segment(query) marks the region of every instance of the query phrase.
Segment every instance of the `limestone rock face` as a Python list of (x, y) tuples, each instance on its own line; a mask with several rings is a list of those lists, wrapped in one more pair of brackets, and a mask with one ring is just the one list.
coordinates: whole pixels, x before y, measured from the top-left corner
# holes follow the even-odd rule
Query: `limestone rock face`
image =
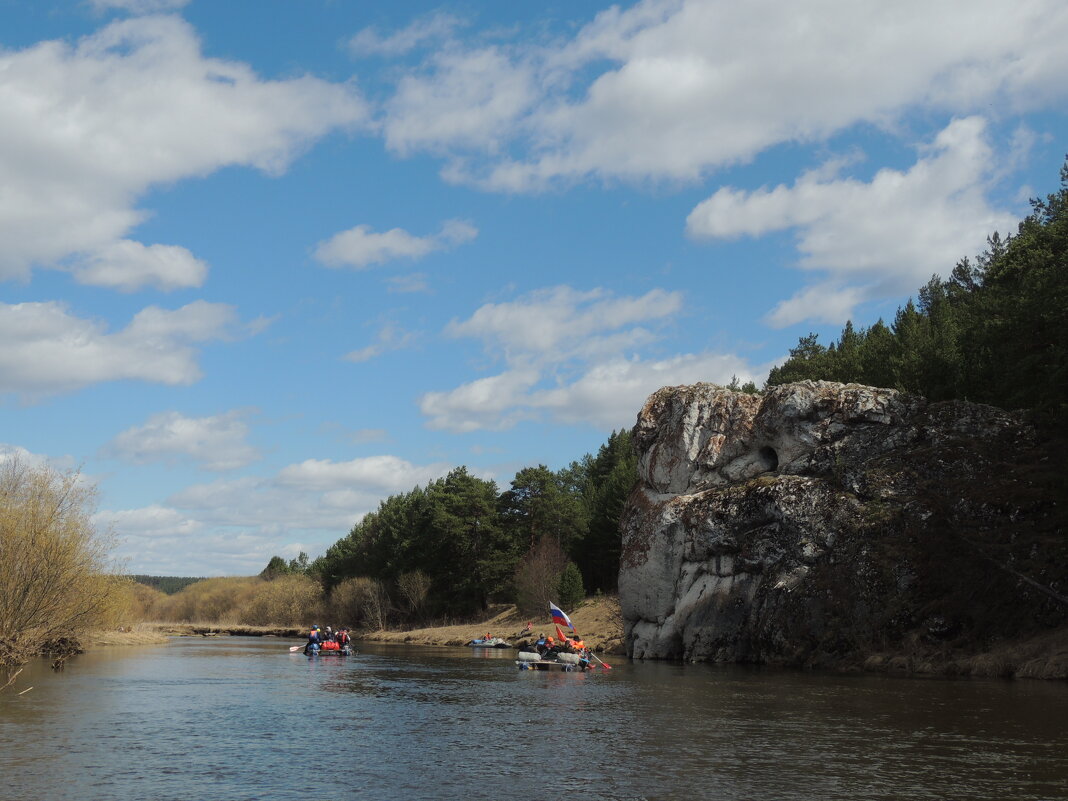
[[(623, 515), (623, 548), (619, 586), (628, 652), (634, 657), (798, 664), (828, 664), (860, 655), (917, 627), (946, 632), (959, 625), (936, 603), (938, 590), (928, 559), (931, 550), (968, 551), (955, 539), (961, 531), (983, 532), (1002, 524), (1012, 509), (991, 509), (984, 497), (965, 497), (958, 488), (981, 484), (996, 468), (998, 453), (1028, 444), (1031, 431), (1009, 414), (991, 407), (960, 402), (936, 404), (888, 389), (808, 381), (774, 388), (761, 396), (741, 394), (708, 384), (664, 388), (653, 394), (640, 412), (633, 434), (639, 458), (639, 482)], [(971, 555), (964, 568), (982, 573), (989, 558)]]

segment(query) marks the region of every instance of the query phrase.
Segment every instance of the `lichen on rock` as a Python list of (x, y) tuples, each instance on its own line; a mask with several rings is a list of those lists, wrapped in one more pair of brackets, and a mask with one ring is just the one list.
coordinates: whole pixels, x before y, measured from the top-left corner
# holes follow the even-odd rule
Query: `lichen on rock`
[[(1013, 502), (1012, 495), (992, 488), (1017, 480), (1009, 456), (1033, 445), (1034, 431), (1011, 414), (991, 407), (961, 402), (934, 403), (893, 390), (849, 384), (807, 381), (769, 389), (763, 396), (738, 393), (710, 384), (663, 388), (647, 399), (633, 431), (640, 479), (623, 515), (620, 596), (628, 651), (633, 657), (834, 666), (874, 664), (873, 654), (922, 646), (955, 652), (982, 638), (1002, 639), (1029, 627), (1036, 631), (1055, 625), (1064, 612), (1051, 589), (1059, 577), (1044, 575), (1030, 585), (1020, 579), (1022, 563), (996, 566), (997, 558), (1015, 559), (1005, 528), (1037, 513), (1043, 502)], [(968, 602), (969, 582), (973, 593), (1005, 592), (1015, 609), (1009, 616), (997, 610), (998, 599)]]

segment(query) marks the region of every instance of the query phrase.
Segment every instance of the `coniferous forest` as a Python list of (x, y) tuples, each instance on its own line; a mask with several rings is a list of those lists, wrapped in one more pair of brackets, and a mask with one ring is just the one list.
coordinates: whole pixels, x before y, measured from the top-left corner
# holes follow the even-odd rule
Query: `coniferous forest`
[[(413, 617), (463, 616), (484, 609), (492, 601), (517, 602), (521, 609), (543, 611), (549, 596), (563, 605), (576, 604), (585, 594), (616, 589), (620, 548), (619, 520), (623, 506), (636, 480), (636, 460), (627, 430), (613, 433), (595, 456), (589, 454), (555, 473), (543, 465), (520, 469), (507, 489), (500, 490), (495, 482), (474, 476), (463, 466), (424, 486), (386, 499), (305, 570), (320, 579), (326, 591), (344, 595), (348, 581), (366, 611), (368, 598), (378, 591), (389, 596), (382, 604)], [(285, 567), (281, 560), (271, 560), (276, 568)]]
[(1032, 200), (1033, 212), (1020, 222), (1017, 232), (1004, 238), (995, 233), (988, 240), (988, 249), (973, 262), (966, 258), (959, 262), (946, 280), (935, 276), (919, 290), (917, 299), (900, 308), (890, 326), (881, 321), (859, 331), (847, 322), (838, 340), (824, 347), (814, 333), (802, 338), (785, 363), (770, 372), (768, 386), (808, 379), (821, 379), (894, 388), (922, 395), (933, 401), (963, 399), (1028, 412), (1038, 427), (1052, 435), (1064, 436), (1068, 396), (1068, 160), (1061, 171), (1061, 190), (1042, 199)]

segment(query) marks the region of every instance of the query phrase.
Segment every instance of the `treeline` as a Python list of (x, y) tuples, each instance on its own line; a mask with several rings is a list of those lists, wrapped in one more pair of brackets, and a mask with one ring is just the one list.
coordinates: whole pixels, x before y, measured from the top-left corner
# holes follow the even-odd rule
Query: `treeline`
[(1033, 212), (1019, 224), (1017, 233), (1002, 239), (996, 232), (988, 240), (988, 249), (973, 262), (963, 259), (945, 280), (935, 276), (918, 292), (918, 302), (908, 301), (888, 327), (882, 320), (859, 330), (847, 323), (838, 340), (824, 347), (813, 333), (801, 339), (784, 364), (770, 371), (768, 386), (809, 379), (855, 382), (918, 393), (932, 400), (966, 399), (1006, 408), (1029, 410), (1040, 427), (1065, 432), (1068, 397), (1068, 160), (1061, 171), (1061, 190), (1043, 199), (1032, 200)]
[(613, 433), (595, 456), (590, 454), (556, 472), (542, 465), (521, 469), (503, 492), (495, 482), (473, 476), (464, 466), (429, 484), (388, 498), (304, 570), (275, 556), (268, 568), (271, 575), (304, 572), (321, 580), (325, 592), (338, 604), (342, 595), (361, 605), (373, 623), (431, 618), (461, 618), (486, 608), (490, 602), (516, 602), (525, 612), (543, 612), (550, 597), (565, 605), (577, 603), (587, 593), (615, 591), (619, 566), (621, 509), (636, 480), (636, 459), (627, 430)]
[(274, 555), (258, 576), (195, 580), (172, 594), (165, 594), (165, 587), (187, 580), (175, 578), (144, 582), (131, 611), (140, 620), (261, 625), (304, 625), (320, 619), (342, 625), (375, 629), (431, 621), (463, 620), (482, 611), (492, 602), (514, 603), (529, 615), (544, 615), (550, 599), (571, 610), (588, 594), (616, 591), (621, 541), (619, 527), (623, 506), (637, 479), (636, 457), (628, 430), (613, 433), (595, 455), (588, 455), (557, 472), (542, 465), (521, 469), (503, 492), (493, 481), (477, 478), (463, 466), (424, 486), (385, 499), (321, 556), (313, 561), (303, 552), (290, 561)]
[(176, 577), (141, 575), (130, 575), (129, 578), (138, 583), (152, 588), (158, 590), (164, 594), (171, 595), (180, 591), (190, 585), (203, 580), (203, 577)]
[(332, 619), (319, 582), (310, 575), (288, 575), (271, 581), (258, 576), (199, 579), (171, 595), (139, 583), (132, 584), (134, 591), (127, 608), (125, 619), (135, 622), (139, 621), (232, 624), (255, 626), (304, 626), (325, 615)]

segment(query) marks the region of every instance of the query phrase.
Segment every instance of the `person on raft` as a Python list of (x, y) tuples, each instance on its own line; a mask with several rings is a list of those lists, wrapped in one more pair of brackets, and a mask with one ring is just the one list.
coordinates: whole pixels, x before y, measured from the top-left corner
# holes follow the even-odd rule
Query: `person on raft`
[(316, 625), (311, 628), (308, 635), (308, 642), (304, 649), (304, 653), (307, 654), (320, 650), (323, 640), (321, 636), (319, 627)]

